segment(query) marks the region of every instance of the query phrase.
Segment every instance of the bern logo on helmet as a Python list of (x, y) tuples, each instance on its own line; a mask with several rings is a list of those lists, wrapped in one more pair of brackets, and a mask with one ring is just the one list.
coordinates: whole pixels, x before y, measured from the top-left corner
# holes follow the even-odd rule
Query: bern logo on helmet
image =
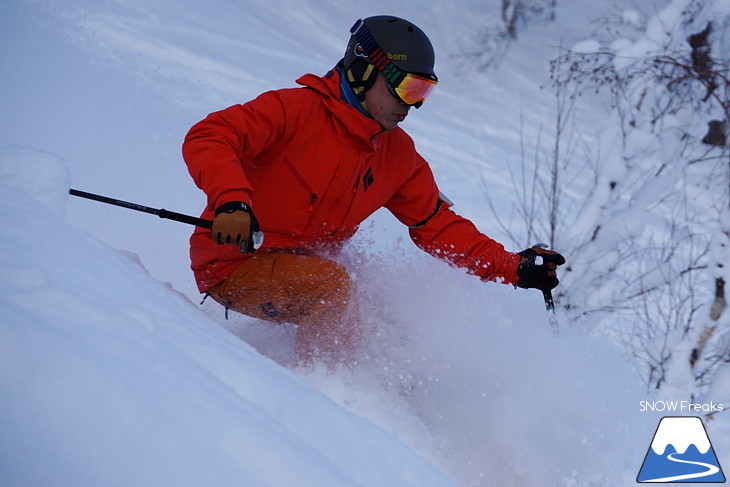
[(387, 53), (387, 55), (388, 59), (396, 61), (407, 61), (408, 56), (405, 54), (401, 54)]

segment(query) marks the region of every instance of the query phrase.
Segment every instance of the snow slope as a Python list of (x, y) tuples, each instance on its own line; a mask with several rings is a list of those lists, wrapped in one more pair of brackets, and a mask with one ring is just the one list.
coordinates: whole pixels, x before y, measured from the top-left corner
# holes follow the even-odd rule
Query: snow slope
[[(513, 48), (502, 68), (487, 75), (462, 68), (463, 60), (448, 57), (474, 41), (471, 35), (492, 12), (479, 1), (462, 0), (448, 5), (373, 0), (365, 9), (353, 2), (231, 1), (8, 1), (0, 5), (2, 114), (0, 118), (0, 390), (0, 486), (121, 485), (379, 486), (384, 485), (632, 485), (660, 414), (638, 413), (639, 400), (647, 398), (625, 359), (599, 336), (565, 326), (560, 336), (551, 335), (539, 294), (483, 283), (418, 252), (391, 216), (377, 213), (341, 257), (356, 272), (360, 302), (368, 312), (369, 341), (352, 369), (286, 368), (292, 331), (235, 315), (226, 322), (219, 307), (209, 301), (200, 307), (187, 262), (188, 226), (67, 196), (68, 186), (179, 212), (197, 215), (205, 199), (186, 174), (178, 149), (186, 130), (210, 111), (250, 98), (267, 89), (289, 86), (304, 72), (324, 73), (340, 58), (348, 29), (357, 17), (386, 12), (410, 18), (431, 34), (438, 53), (439, 90), (405, 125), (433, 167), (442, 188), (457, 204), (457, 209), (495, 237), (507, 243), (488, 214), (478, 177), (484, 177), (494, 198), (506, 211), (513, 193), (503, 164), (517, 161), (521, 130), (533, 138), (551, 126), (551, 101), (539, 87), (546, 82), (547, 61), (560, 43), (580, 40), (586, 19), (596, 14), (593, 2), (580, 2), (563, 11), (558, 24), (537, 27), (522, 49)], [(537, 42), (547, 34), (555, 43)]]
[(250, 347), (204, 317), (189, 300), (149, 277), (134, 258), (117, 252), (92, 237), (72, 229), (24, 193), (3, 184), (1, 191), (3, 228), (25, 228), (1, 239), (3, 319), (0, 349), (3, 359), (0, 383), (2, 438), (0, 442), (0, 484), (9, 486), (126, 485), (300, 485), (303, 478), (308, 485), (456, 485), (387, 433), (341, 408), (300, 379), (258, 354)]
[[(14, 169), (15, 187), (4, 179), (0, 191), (2, 227), (9, 230), (0, 242), (2, 314), (0, 396), (3, 400), (0, 485), (241, 485), (448, 485), (456, 485), (439, 468), (464, 481), (497, 485), (517, 479), (530, 485), (549, 485), (624, 441), (630, 428), (625, 424), (608, 433), (600, 416), (625, 414), (633, 405), (626, 376), (618, 369), (598, 387), (592, 376), (610, 362), (620, 369), (621, 364), (604, 351), (600, 365), (596, 362), (602, 349), (585, 337), (550, 335), (540, 306), (505, 285), (491, 288), (429, 258), (409, 260), (402, 249), (394, 249), (387, 259), (403, 254), (394, 266), (373, 254), (361, 268), (362, 292), (378, 302), (375, 313), (387, 318), (371, 321), (373, 339), (354, 370), (301, 369), (298, 376), (260, 354), (235, 336), (252, 332), (240, 318), (222, 328), (182, 294), (150, 277), (134, 253), (116, 250), (67, 224), (59, 217), (56, 197), (65, 187), (64, 161), (29, 149), (7, 148), (0, 160), (36, 161)], [(409, 277), (423, 268), (442, 282), (414, 289)], [(271, 346), (272, 334), (249, 337), (254, 345), (263, 338)], [(578, 343), (590, 347), (590, 355), (572, 351)], [(479, 303), (493, 300), (488, 316)], [(22, 177), (42, 170), (43, 178)], [(566, 453), (579, 444), (584, 451)]]

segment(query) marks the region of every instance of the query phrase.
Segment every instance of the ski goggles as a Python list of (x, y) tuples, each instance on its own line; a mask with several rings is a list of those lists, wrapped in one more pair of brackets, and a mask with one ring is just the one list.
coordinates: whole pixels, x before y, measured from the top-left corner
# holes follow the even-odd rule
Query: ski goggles
[(361, 18), (353, 26), (349, 32), (358, 40), (360, 55), (369, 59), (385, 77), (388, 82), (388, 88), (391, 93), (406, 104), (420, 106), (433, 90), (438, 82), (436, 78), (404, 72), (394, 64), (377, 44)]
[(408, 73), (395, 88), (390, 82), (388, 86), (389, 91), (406, 104), (411, 105), (421, 104), (430, 94), (436, 86), (437, 81), (420, 76)]

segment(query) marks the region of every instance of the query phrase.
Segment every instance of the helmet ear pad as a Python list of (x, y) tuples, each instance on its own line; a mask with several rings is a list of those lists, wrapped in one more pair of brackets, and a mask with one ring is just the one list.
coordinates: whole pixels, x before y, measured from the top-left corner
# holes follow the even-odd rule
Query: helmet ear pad
[(371, 88), (376, 80), (378, 71), (374, 64), (369, 63), (363, 59), (355, 59), (346, 70), (347, 81), (357, 96), (360, 102), (365, 101), (365, 92)]

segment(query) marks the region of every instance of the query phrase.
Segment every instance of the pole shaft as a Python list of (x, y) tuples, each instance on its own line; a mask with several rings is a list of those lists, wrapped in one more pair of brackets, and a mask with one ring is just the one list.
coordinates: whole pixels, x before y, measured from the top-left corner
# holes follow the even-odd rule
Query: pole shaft
[(81, 191), (74, 189), (69, 189), (69, 194), (80, 197), (138, 211), (156, 215), (160, 217), (209, 229), (212, 228), (212, 221), (174, 212), (168, 211), (164, 209), (157, 209), (138, 204), (112, 198), (92, 193)]
[(554, 302), (551, 290), (543, 290), (543, 295), (546, 308), (548, 313), (548, 317), (551, 328), (554, 333), (559, 333), (559, 327), (556, 315)]

